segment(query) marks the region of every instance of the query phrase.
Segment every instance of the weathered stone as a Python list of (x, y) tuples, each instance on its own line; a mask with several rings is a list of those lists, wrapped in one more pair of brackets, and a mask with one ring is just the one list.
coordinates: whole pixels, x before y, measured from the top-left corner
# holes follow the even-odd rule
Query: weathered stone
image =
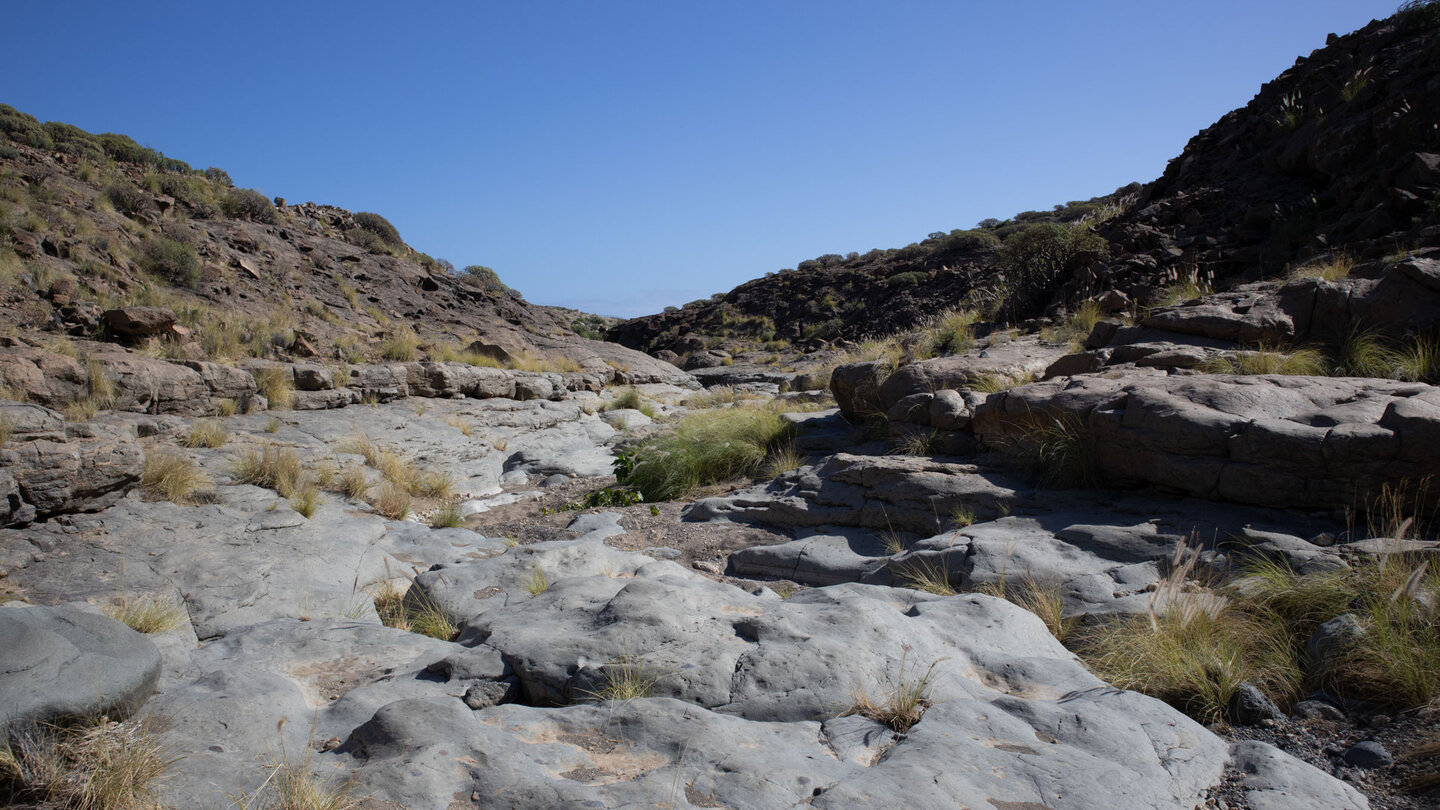
[(176, 316), (169, 308), (142, 306), (128, 306), (104, 311), (100, 319), (111, 334), (128, 341), (136, 341), (164, 334), (176, 324)]
[(145, 637), (116, 620), (64, 606), (56, 607), (0, 606), (0, 650), (4, 650), (3, 664), (0, 668), (0, 733), (17, 725), (93, 719), (103, 714), (121, 720), (137, 710), (152, 694), (160, 676), (161, 658), (156, 648)]

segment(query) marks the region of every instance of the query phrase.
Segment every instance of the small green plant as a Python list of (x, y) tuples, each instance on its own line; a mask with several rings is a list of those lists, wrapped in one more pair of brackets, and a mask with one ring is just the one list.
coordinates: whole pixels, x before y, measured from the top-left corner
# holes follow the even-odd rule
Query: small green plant
[(1214, 374), (1314, 376), (1325, 376), (1330, 367), (1328, 359), (1322, 351), (1312, 348), (1302, 348), (1286, 352), (1263, 346), (1255, 350), (1229, 353), (1210, 358), (1198, 367), (1202, 372)]
[(437, 529), (462, 527), (464, 523), (464, 518), (461, 512), (459, 502), (447, 501), (435, 512), (430, 521), (430, 526)]
[(930, 559), (918, 556), (894, 565), (892, 569), (902, 586), (940, 596), (952, 596), (957, 594), (956, 589), (951, 585), (948, 565), (943, 558)]
[(1369, 84), (1373, 68), (1366, 67), (1356, 70), (1343, 86), (1341, 94), (1344, 101), (1349, 102), (1354, 100)]
[(369, 489), (369, 484), (364, 470), (360, 465), (351, 463), (339, 470), (332, 482), (333, 491), (343, 494), (347, 499), (356, 500), (363, 500)]
[(1440, 384), (1440, 333), (1427, 336), (1417, 336), (1397, 352), (1397, 363), (1396, 374), (1402, 380)]
[(857, 688), (852, 704), (842, 715), (859, 715), (881, 723), (903, 735), (920, 722), (925, 712), (931, 704), (930, 693), (935, 667), (945, 659), (937, 659), (930, 664), (922, 675), (907, 671), (907, 659), (910, 650), (907, 646), (902, 653), (899, 664), (899, 671), (893, 685), (876, 697), (870, 695), (863, 685)]
[(772, 479), (799, 468), (805, 464), (805, 456), (797, 450), (793, 442), (787, 441), (775, 446), (771, 449), (763, 470), (762, 477)]
[(124, 596), (103, 608), (105, 614), (125, 624), (138, 632), (148, 634), (165, 632), (178, 626), (185, 618), (184, 608), (175, 604), (170, 596)]
[(547, 576), (543, 569), (537, 566), (534, 567), (526, 578), (524, 584), (525, 589), (529, 595), (533, 597), (545, 592), (549, 587), (549, 581)]
[(585, 693), (587, 697), (597, 701), (626, 701), (654, 696), (656, 686), (664, 677), (664, 673), (649, 665), (637, 656), (621, 656), (618, 660), (607, 663), (601, 668), (601, 683), (597, 689)]
[(1301, 94), (1298, 90), (1292, 93), (1282, 96), (1277, 106), (1277, 110), (1272, 119), (1276, 125), (1284, 129), (1292, 130), (1298, 128), (1304, 121), (1306, 117), (1306, 108)]
[(917, 359), (957, 354), (968, 350), (974, 346), (974, 337), (973, 326), (980, 316), (973, 310), (962, 309), (943, 312), (927, 327), (922, 330), (922, 335), (914, 353)]
[(307, 481), (297, 486), (288, 499), (292, 509), (308, 519), (312, 518), (324, 501), (318, 486), (314, 483)]
[(1028, 467), (1030, 471), (1040, 482), (1059, 487), (1073, 487), (1092, 486), (1099, 480), (1099, 469), (1095, 458), (1094, 445), (1084, 425), (1077, 417), (1041, 414), (1033, 418), (1016, 422), (1017, 432), (997, 445), (1001, 452)]
[(180, 286), (193, 287), (199, 282), (201, 273), (199, 259), (194, 246), (161, 237), (154, 237), (145, 243), (140, 259), (140, 266), (147, 272)]
[(229, 440), (229, 434), (220, 423), (211, 420), (197, 420), (191, 427), (190, 431), (182, 443), (189, 448), (217, 448), (222, 446)]
[(381, 352), (383, 359), (391, 361), (413, 361), (417, 356), (421, 341), (417, 333), (410, 326), (403, 326), (395, 331), (382, 343)]
[(954, 508), (949, 515), (949, 526), (953, 529), (965, 528), (975, 523), (977, 517), (973, 508), (965, 505), (961, 505)]
[(771, 448), (789, 438), (790, 428), (772, 411), (750, 407), (733, 407), (728, 409), (690, 414), (680, 421), (672, 433), (648, 439), (634, 449), (628, 472), (616, 480), (637, 489), (648, 502), (663, 501), (682, 497), (698, 487), (756, 473), (762, 466)]
[(1327, 281), (1335, 281), (1348, 277), (1354, 265), (1354, 260), (1346, 254), (1341, 253), (1319, 262), (1314, 262), (1292, 269), (1289, 274), (1291, 280), (1311, 278)]
[(618, 391), (615, 397), (604, 404), (603, 410), (608, 411), (612, 410), (629, 409), (636, 410), (653, 419), (658, 413), (653, 403), (646, 399), (633, 387), (626, 387)]
[(625, 487), (608, 487), (589, 493), (579, 501), (561, 506), (555, 511), (574, 511), (597, 508), (614, 508), (631, 506), (642, 502), (643, 498), (639, 492)]
[(190, 505), (207, 502), (213, 498), (210, 479), (188, 457), (172, 451), (160, 449), (146, 455), (140, 483), (142, 491), (146, 497), (155, 500), (167, 500), (177, 504)]
[(893, 449), (900, 454), (915, 456), (928, 456), (933, 454), (936, 437), (936, 431), (913, 431), (893, 442)]

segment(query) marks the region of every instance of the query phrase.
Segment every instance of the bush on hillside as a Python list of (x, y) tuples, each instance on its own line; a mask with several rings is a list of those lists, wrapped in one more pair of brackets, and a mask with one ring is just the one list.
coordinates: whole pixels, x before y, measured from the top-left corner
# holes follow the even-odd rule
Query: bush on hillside
[(1010, 234), (1004, 241), (1001, 258), (1009, 273), (1009, 296), (1006, 315), (1016, 319), (1039, 312), (1075, 272), (1108, 254), (1108, 243), (1086, 225), (1064, 225), (1052, 222), (1043, 222), (1024, 226)]
[(127, 215), (134, 215), (144, 210), (149, 199), (140, 189), (129, 185), (113, 185), (106, 188), (106, 196), (115, 209)]
[(146, 242), (141, 257), (141, 266), (146, 271), (180, 286), (194, 287), (200, 278), (200, 268), (199, 261), (195, 248), (187, 244), (162, 237), (156, 237)]
[(38, 120), (7, 105), (0, 104), (0, 129), (10, 140), (37, 148), (49, 150), (54, 148), (54, 141)]
[(232, 217), (245, 217), (253, 221), (270, 224), (274, 223), (277, 213), (272, 202), (258, 191), (251, 189), (237, 189), (229, 190), (223, 202), (223, 207), (226, 214)]
[(354, 216), (355, 224), (360, 228), (378, 237), (386, 244), (391, 246), (400, 247), (404, 245), (398, 230), (387, 220), (381, 215), (369, 212), (357, 212)]

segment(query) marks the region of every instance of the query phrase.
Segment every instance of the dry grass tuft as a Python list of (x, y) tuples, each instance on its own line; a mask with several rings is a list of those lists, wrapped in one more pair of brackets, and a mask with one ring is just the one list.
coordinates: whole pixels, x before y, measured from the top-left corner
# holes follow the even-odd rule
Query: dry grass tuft
[(271, 410), (282, 410), (289, 409), (293, 403), (294, 393), (293, 372), (287, 367), (266, 367), (253, 372), (259, 394), (265, 397)]
[(537, 566), (531, 570), (524, 582), (524, 586), (528, 594), (533, 597), (545, 592), (549, 587), (549, 581), (547, 576), (543, 569)]
[(229, 440), (229, 433), (219, 422), (208, 420), (198, 420), (191, 426), (191, 430), (182, 443), (186, 448), (217, 448), (222, 446)]
[(929, 694), (933, 678), (933, 670), (941, 662), (948, 659), (938, 659), (932, 662), (921, 676), (907, 670), (908, 647), (901, 655), (898, 675), (893, 686), (876, 697), (872, 697), (863, 686), (858, 688), (851, 707), (841, 715), (860, 715), (884, 724), (901, 734), (905, 734), (919, 722), (931, 703)]
[(932, 559), (916, 557), (909, 560), (897, 563), (892, 570), (902, 586), (941, 596), (952, 596), (957, 594), (956, 589), (951, 585), (948, 565), (943, 558)]
[(319, 487), (314, 483), (308, 481), (297, 486), (289, 497), (290, 504), (293, 509), (308, 519), (313, 517), (324, 500), (320, 493)]
[(92, 723), (73, 727), (41, 726), (12, 732), (9, 741), (0, 748), (0, 797), (7, 793), (17, 807), (66, 808), (73, 810), (141, 810), (154, 807), (154, 786), (177, 761), (170, 756), (157, 731), (147, 722), (114, 723), (102, 718)]
[(191, 505), (207, 502), (213, 498), (212, 483), (207, 475), (189, 458), (176, 452), (162, 449), (146, 454), (140, 485), (145, 496), (153, 500), (167, 500), (180, 505)]
[(103, 608), (105, 614), (139, 632), (147, 634), (164, 632), (179, 626), (186, 614), (183, 607), (175, 604), (170, 596), (147, 596), (122, 596), (116, 602)]
[(393, 520), (405, 520), (412, 512), (412, 500), (406, 491), (391, 481), (385, 481), (380, 486), (371, 503), (376, 512)]
[(293, 450), (268, 443), (258, 450), (252, 447), (246, 448), (232, 461), (232, 470), (236, 483), (253, 485), (275, 490), (281, 497), (290, 498), (304, 482), (304, 471), (299, 458)]
[(1354, 260), (1345, 254), (1341, 253), (1323, 261), (1315, 262), (1291, 269), (1287, 277), (1292, 280), (1311, 278), (1327, 281), (1336, 281), (1348, 277), (1354, 266)]
[(627, 655), (606, 664), (602, 668), (602, 680), (600, 686), (593, 691), (586, 692), (584, 696), (597, 701), (626, 701), (654, 696), (656, 685), (665, 677), (665, 673), (647, 664), (640, 657)]

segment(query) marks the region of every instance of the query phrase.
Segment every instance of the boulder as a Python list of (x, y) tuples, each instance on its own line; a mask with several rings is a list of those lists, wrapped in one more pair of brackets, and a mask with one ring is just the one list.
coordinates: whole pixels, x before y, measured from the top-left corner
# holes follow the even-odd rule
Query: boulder
[(111, 334), (126, 341), (136, 342), (166, 334), (177, 322), (174, 312), (167, 308), (143, 306), (127, 306), (104, 311), (101, 316), (102, 322)]
[(139, 481), (143, 468), (143, 452), (137, 443), (125, 433), (107, 431), (88, 436), (67, 434), (63, 418), (59, 414), (36, 405), (0, 402), (0, 424), (9, 425), (9, 436), (0, 447), (0, 466), (14, 486), (7, 496), (8, 525), (75, 511), (94, 511), (113, 504)]
[(886, 361), (865, 361), (840, 365), (831, 372), (830, 391), (844, 417), (852, 421), (857, 421), (872, 413), (883, 412), (879, 398), (879, 389), (894, 368)]
[(87, 391), (88, 371), (73, 358), (52, 352), (26, 346), (0, 346), (0, 383), (30, 401), (52, 408), (61, 408), (81, 397)]
[(154, 692), (161, 671), (161, 658), (155, 646), (142, 635), (113, 619), (67, 607), (0, 606), (0, 650), (4, 650), (4, 665), (0, 669), (0, 733), (28, 723), (54, 723), (70, 720), (84, 720), (104, 715), (120, 720), (135, 712)]
[(907, 395), (947, 389), (965, 390), (973, 388), (990, 379), (1000, 378), (1020, 382), (1039, 376), (1052, 363), (1067, 352), (1065, 348), (1018, 340), (990, 347), (977, 353), (934, 358), (903, 366), (885, 379), (878, 392), (878, 403), (886, 410)]
[(114, 385), (115, 393), (111, 406), (116, 409), (155, 414), (172, 414), (192, 416), (203, 415), (210, 412), (210, 389), (199, 371), (182, 364), (136, 354), (108, 351), (91, 356)]

